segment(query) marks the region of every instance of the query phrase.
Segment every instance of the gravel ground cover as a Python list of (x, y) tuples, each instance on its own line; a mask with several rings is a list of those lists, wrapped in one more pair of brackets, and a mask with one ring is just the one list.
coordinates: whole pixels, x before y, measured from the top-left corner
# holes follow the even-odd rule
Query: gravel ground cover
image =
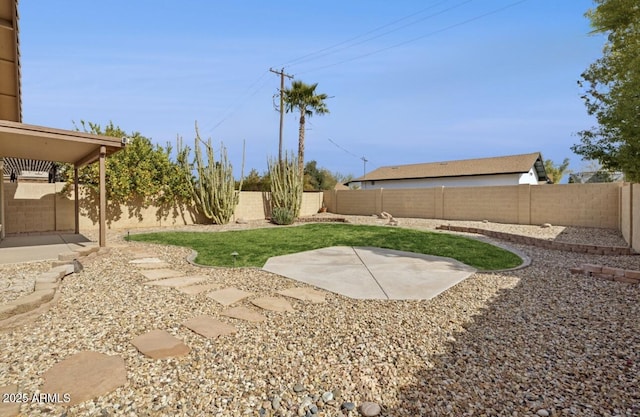
[[(263, 296), (275, 296), (278, 290), (306, 285), (256, 269), (199, 268), (184, 261), (189, 251), (182, 248), (132, 243), (114, 248), (111, 255), (86, 260), (84, 272), (66, 277), (58, 304), (34, 322), (0, 334), (0, 385), (18, 384), (21, 392), (35, 394), (43, 382), (40, 376), (54, 364), (79, 351), (92, 350), (124, 358), (128, 374), (128, 384), (107, 395), (69, 408), (56, 404), (25, 403), (20, 411), (27, 416), (238, 416), (242, 415), (311, 416), (328, 416), (359, 415), (358, 411), (341, 410), (343, 403), (376, 402), (382, 406), (384, 416), (547, 416), (640, 416), (640, 286), (571, 275), (567, 270), (584, 262), (631, 269), (640, 269), (640, 256), (595, 256), (511, 245), (532, 258), (532, 265), (520, 270), (497, 273), (477, 273), (430, 301), (354, 300), (328, 292), (325, 305), (292, 300), (294, 313), (262, 312), (268, 317), (264, 323), (250, 323), (220, 316), (224, 308), (204, 296), (185, 295), (173, 289), (143, 286), (144, 277), (129, 264), (132, 247), (144, 247), (184, 272), (208, 275), (208, 282), (234, 287)], [(620, 245), (620, 235), (593, 229), (527, 227), (476, 222), (446, 222), (496, 228), (537, 237), (564, 239), (578, 243)], [(142, 356), (131, 343), (132, 338), (155, 328), (166, 330), (193, 348), (189, 356), (155, 361)], [(211, 340), (201, 337), (180, 324), (188, 319), (205, 313), (237, 326), (237, 333)], [(400, 219), (401, 227), (432, 229), (444, 221)], [(204, 231), (267, 226), (263, 221), (243, 225), (187, 227)], [(351, 223), (384, 224), (377, 218), (348, 216)], [(121, 244), (121, 235), (109, 235), (110, 243)], [(239, 304), (250, 307), (248, 300)]]

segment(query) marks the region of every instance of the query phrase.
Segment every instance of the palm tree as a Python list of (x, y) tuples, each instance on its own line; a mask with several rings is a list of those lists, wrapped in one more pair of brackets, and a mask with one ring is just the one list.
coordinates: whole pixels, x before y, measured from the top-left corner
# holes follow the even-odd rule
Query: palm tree
[(327, 93), (316, 94), (315, 90), (317, 86), (317, 83), (310, 85), (300, 81), (293, 81), (291, 87), (284, 90), (284, 97), (285, 111), (288, 113), (296, 110), (300, 110), (299, 129), (298, 158), (298, 166), (300, 175), (303, 176), (304, 158), (304, 150), (305, 128), (306, 117), (310, 117), (314, 114), (322, 115), (330, 113), (324, 101), (328, 98)]

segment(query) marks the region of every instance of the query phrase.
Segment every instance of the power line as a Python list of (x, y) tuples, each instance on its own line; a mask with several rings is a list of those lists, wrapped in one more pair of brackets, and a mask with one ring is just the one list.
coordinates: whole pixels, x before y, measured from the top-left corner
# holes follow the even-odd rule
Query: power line
[(349, 151), (338, 144), (331, 139), (329, 137), (328, 140), (330, 142), (337, 147), (348, 154), (356, 158), (360, 158), (360, 157)]
[[(377, 32), (387, 27), (395, 25), (395, 24), (420, 14), (437, 6), (447, 1), (448, 0), (443, 0), (433, 5), (410, 14), (378, 27), (346, 40), (330, 46), (302, 56), (283, 64), (283, 66), (289, 66), (300, 61), (308, 61), (308, 58), (313, 56), (346, 44), (370, 34)], [(418, 22), (425, 19), (421, 19), (417, 21), (403, 26), (395, 30), (397, 30)], [(469, 0), (465, 2), (472, 1), (473, 0)], [(391, 32), (385, 32), (386, 34)], [(324, 56), (329, 54), (324, 54)]]
[(353, 61), (360, 59), (408, 44), (425, 38), (437, 34), (465, 25), (500, 12), (525, 2), (529, 0), (520, 0), (493, 10), (445, 27), (411, 39), (404, 41), (367, 53), (319, 67), (317, 67), (304, 71), (298, 73), (302, 74), (307, 73)]
[[(229, 106), (227, 108), (223, 113), (224, 115), (213, 127), (204, 129), (209, 134), (227, 120), (239, 110), (246, 102), (248, 100), (257, 94), (267, 83), (265, 76), (270, 72), (264, 71), (261, 75), (244, 90), (242, 94), (240, 94), (240, 99), (236, 103)], [(264, 79), (265, 79), (260, 86), (254, 88), (259, 82)]]

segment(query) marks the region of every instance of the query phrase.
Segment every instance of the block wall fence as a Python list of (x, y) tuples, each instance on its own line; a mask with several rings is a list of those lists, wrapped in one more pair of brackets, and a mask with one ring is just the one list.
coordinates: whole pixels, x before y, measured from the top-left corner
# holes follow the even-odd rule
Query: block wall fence
[[(73, 231), (75, 226), (74, 215), (74, 200), (73, 193), (61, 194), (65, 183), (33, 183), (25, 182), (11, 183), (5, 182), (5, 230), (7, 234), (64, 231)], [(107, 228), (112, 229), (141, 228), (172, 226), (207, 223), (207, 221), (196, 213), (192, 207), (181, 206), (163, 207), (144, 207), (140, 201), (133, 201), (126, 205), (107, 204)], [(237, 219), (254, 220), (264, 219), (270, 215), (269, 209), (270, 201), (269, 193), (255, 192), (241, 192), (239, 202), (232, 221)], [(80, 187), (80, 231), (98, 229), (98, 201)], [(323, 202), (323, 192), (303, 193), (301, 215), (309, 216), (318, 212)]]
[(550, 223), (555, 225), (618, 229), (635, 250), (640, 251), (640, 184), (616, 183), (595, 184), (562, 184), (471, 187), (447, 187), (416, 189), (334, 190), (324, 191), (324, 202), (331, 213), (367, 216), (385, 211), (396, 217), (426, 218), (448, 220), (486, 220), (499, 223), (524, 224), (539, 224)]
[[(487, 220), (500, 223), (527, 224), (550, 223), (556, 225), (617, 229), (634, 249), (640, 253), (640, 184), (618, 183), (595, 184), (529, 185), (477, 187), (450, 187), (414, 189), (334, 190), (322, 192), (304, 193), (301, 216), (315, 215), (323, 203), (331, 213), (350, 215), (371, 215), (386, 211), (399, 218), (404, 217), (450, 220)], [(62, 194), (63, 183), (11, 183), (5, 182), (5, 230), (7, 234), (59, 231), (72, 231), (74, 227), (74, 196)], [(140, 228), (196, 224), (206, 222), (190, 207), (145, 207), (139, 202), (133, 201), (126, 205), (107, 204), (107, 226), (111, 229)], [(241, 192), (239, 204), (232, 221), (237, 219), (256, 220), (269, 217), (269, 193), (255, 192)], [(97, 200), (91, 199), (82, 187), (80, 193), (80, 231), (98, 229)]]

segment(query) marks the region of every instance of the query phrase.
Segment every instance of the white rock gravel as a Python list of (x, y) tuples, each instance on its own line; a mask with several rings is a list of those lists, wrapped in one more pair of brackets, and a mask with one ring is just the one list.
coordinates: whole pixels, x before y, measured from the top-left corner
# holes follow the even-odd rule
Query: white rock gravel
[[(640, 256), (595, 256), (512, 245), (532, 258), (531, 267), (503, 273), (477, 273), (430, 301), (354, 300), (328, 292), (324, 305), (290, 299), (294, 313), (262, 311), (268, 320), (257, 324), (220, 316), (225, 307), (201, 294), (191, 296), (170, 288), (143, 286), (146, 278), (127, 262), (133, 258), (129, 247), (115, 248), (110, 255), (86, 260), (84, 272), (65, 277), (59, 302), (39, 319), (20, 328), (0, 333), (0, 385), (19, 384), (19, 392), (36, 393), (43, 382), (41, 375), (54, 364), (79, 351), (90, 350), (123, 357), (128, 371), (128, 384), (107, 395), (67, 408), (59, 404), (24, 403), (21, 412), (30, 416), (226, 416), (255, 415), (296, 416), (316, 408), (319, 416), (359, 415), (341, 410), (342, 403), (351, 402), (358, 406), (369, 400), (382, 406), (382, 416), (536, 416), (543, 410), (552, 416), (640, 416), (640, 286), (607, 281), (569, 274), (569, 267), (590, 263), (640, 270)], [(200, 268), (186, 263), (187, 249), (132, 243), (130, 247), (142, 247), (189, 275), (207, 275), (208, 283), (237, 288), (261, 296), (278, 296), (277, 291), (306, 285), (256, 269)], [(154, 361), (140, 354), (130, 340), (153, 329), (164, 329), (193, 348), (187, 356)], [(619, 244), (620, 237), (587, 229), (563, 229), (501, 225), (524, 234), (580, 240), (593, 244), (595, 239)], [(180, 324), (199, 315), (213, 316), (238, 328), (235, 334), (207, 340)], [(432, 229), (443, 221), (399, 219), (401, 227)], [(252, 227), (255, 222), (245, 225), (188, 227), (192, 230), (218, 230)], [(349, 217), (351, 222), (381, 224), (377, 218)], [(255, 309), (247, 298), (237, 305)], [(301, 384), (305, 390), (294, 393), (295, 384)], [(110, 242), (116, 243), (120, 237), (109, 235)]]

